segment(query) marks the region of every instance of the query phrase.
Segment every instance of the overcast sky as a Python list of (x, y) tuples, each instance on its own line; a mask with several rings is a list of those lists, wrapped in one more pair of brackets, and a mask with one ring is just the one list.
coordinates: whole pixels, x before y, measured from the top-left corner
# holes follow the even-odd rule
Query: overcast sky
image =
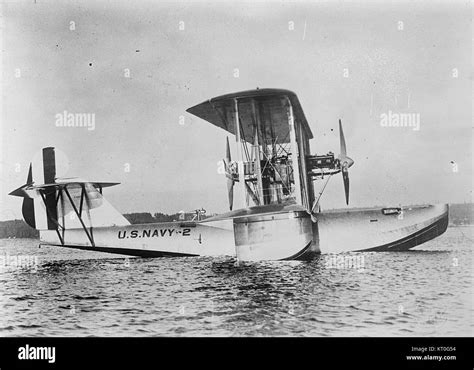
[[(186, 2), (170, 3), (148, 2), (30, 0), (1, 3), (2, 97), (1, 128), (1, 219), (21, 218), (21, 199), (8, 196), (8, 192), (25, 183), (29, 162), (37, 162), (43, 147), (54, 146), (59, 150), (59, 176), (79, 176), (90, 180), (119, 181), (122, 185), (105, 191), (106, 198), (121, 212), (144, 211), (169, 213), (203, 207), (214, 213), (227, 210), (226, 181), (217, 171), (217, 162), (224, 157), (226, 132), (185, 112), (187, 108), (214, 96), (257, 87), (284, 88), (297, 93), (315, 137), (311, 144), (313, 153), (339, 152), (337, 121), (342, 117), (349, 156), (356, 161), (350, 171), (351, 187), (351, 206), (389, 205), (471, 201), (472, 195), (472, 30), (470, 2), (398, 2), (302, 3)], [(64, 112), (95, 114), (95, 128), (56, 127), (56, 114)], [(339, 174), (331, 180), (322, 199), (322, 208), (345, 208), (342, 180)], [(409, 127), (382, 127), (381, 115), (390, 112), (419, 114), (419, 131)], [(43, 182), (42, 174), (36, 171), (34, 180)]]

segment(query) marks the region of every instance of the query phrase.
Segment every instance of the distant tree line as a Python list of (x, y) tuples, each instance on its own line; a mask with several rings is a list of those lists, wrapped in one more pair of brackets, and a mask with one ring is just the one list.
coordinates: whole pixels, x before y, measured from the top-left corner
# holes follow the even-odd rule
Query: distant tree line
[(466, 203), (462, 204), (451, 204), (450, 207), (449, 212), (450, 224), (455, 225), (470, 225), (474, 224), (474, 204), (470, 203)]
[[(176, 221), (183, 220), (189, 221), (194, 217), (195, 213), (185, 213), (165, 214), (160, 212), (152, 214), (150, 213), (142, 212), (140, 213), (131, 213), (122, 215), (132, 224), (141, 224), (163, 222), (171, 222)], [(200, 217), (202, 219), (209, 218), (205, 215)]]
[(23, 221), (25, 220), (12, 220), (0, 222), (0, 239), (13, 238), (39, 238), (39, 231), (32, 228)]

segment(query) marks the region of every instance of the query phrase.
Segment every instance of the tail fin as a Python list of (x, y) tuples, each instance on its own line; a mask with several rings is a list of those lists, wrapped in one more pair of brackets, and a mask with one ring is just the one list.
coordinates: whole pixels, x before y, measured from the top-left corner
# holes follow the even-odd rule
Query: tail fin
[[(44, 194), (44, 203), (46, 207), (47, 218), (47, 222), (48, 230), (53, 230), (57, 229), (57, 223), (58, 215), (57, 210), (56, 189), (53, 187), (45, 189)], [(56, 167), (55, 152), (53, 147), (47, 147), (43, 149), (43, 162), (44, 184), (54, 184), (56, 180)]]

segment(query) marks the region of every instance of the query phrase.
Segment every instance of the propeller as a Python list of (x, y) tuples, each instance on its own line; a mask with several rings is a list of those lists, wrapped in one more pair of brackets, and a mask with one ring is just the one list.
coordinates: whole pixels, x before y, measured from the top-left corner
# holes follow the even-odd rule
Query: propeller
[(233, 207), (233, 187), (235, 182), (233, 176), (231, 169), (231, 156), (229, 142), (228, 136), (226, 139), (226, 156), (223, 160), (224, 165), (225, 169), (225, 173), (227, 180), (227, 187), (228, 195), (229, 207), (231, 211)]
[(346, 145), (341, 121), (339, 118), (340, 147), (340, 151), (339, 160), (343, 180), (345, 193), (346, 202), (347, 206), (349, 202), (349, 176), (348, 169), (355, 163), (351, 158), (347, 156)]

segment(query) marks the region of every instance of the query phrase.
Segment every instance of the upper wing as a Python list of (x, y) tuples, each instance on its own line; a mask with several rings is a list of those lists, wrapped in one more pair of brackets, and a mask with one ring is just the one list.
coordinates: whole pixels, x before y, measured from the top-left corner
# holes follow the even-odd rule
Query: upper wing
[(235, 135), (235, 101), (237, 98), (238, 104), (238, 108), (242, 131), (241, 135), (244, 140), (250, 143), (254, 142), (256, 122), (254, 122), (254, 113), (256, 109), (259, 113), (259, 117), (262, 131), (262, 137), (268, 140), (266, 144), (277, 144), (290, 142), (287, 111), (287, 99), (289, 99), (293, 108), (295, 120), (299, 122), (306, 132), (308, 139), (312, 139), (313, 136), (296, 94), (288, 90), (278, 89), (256, 89), (219, 96), (208, 100), (186, 110), (188, 112), (213, 124)]

